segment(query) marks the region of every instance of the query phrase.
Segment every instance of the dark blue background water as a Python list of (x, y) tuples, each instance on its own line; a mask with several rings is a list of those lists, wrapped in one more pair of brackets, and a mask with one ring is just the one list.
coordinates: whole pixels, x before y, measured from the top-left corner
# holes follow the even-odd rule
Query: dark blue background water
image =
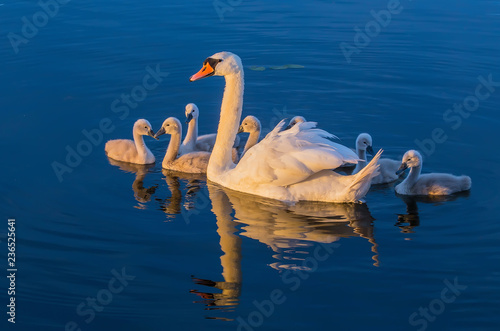
[[(500, 2), (477, 0), (457, 1), (401, 0), (402, 10), (347, 62), (339, 45), (344, 42), (354, 45), (355, 27), (364, 28), (373, 18), (369, 12), (387, 9), (388, 1), (233, 1), (220, 19), (212, 1), (72, 1), (60, 7), (58, 13), (15, 51), (8, 39), (9, 32), (22, 36), (23, 15), (29, 20), (41, 10), (35, 1), (3, 1), (0, 10), (1, 131), (1, 259), (6, 262), (7, 217), (16, 217), (17, 255), (16, 327), (8, 324), (2, 311), (2, 329), (33, 330), (62, 330), (72, 320), (83, 330), (299, 330), (303, 329), (378, 330), (498, 330), (500, 326), (500, 231), (498, 199), (500, 86), (455, 129), (442, 118), (446, 111), (475, 92), (480, 75), (500, 82)], [(384, 147), (386, 157), (398, 158), (437, 128), (442, 128), (448, 139), (425, 156), (424, 170), (471, 175), (474, 189), (468, 194), (444, 201), (405, 201), (394, 194), (393, 185), (371, 189), (365, 206), (311, 204), (290, 209), (277, 203), (226, 192), (199, 179), (162, 173), (160, 163), (149, 169), (110, 165), (104, 153), (104, 140), (130, 137), (134, 120), (146, 117), (156, 130), (167, 116), (183, 117), (184, 105), (195, 101), (202, 111), (201, 134), (216, 130), (224, 81), (217, 77), (190, 84), (187, 78), (198, 70), (206, 57), (224, 49), (240, 55), (246, 67), (244, 113), (259, 116), (265, 129), (271, 129), (279, 118), (302, 114), (351, 145), (359, 132), (371, 132), (376, 148)], [(103, 118), (109, 118), (114, 128), (59, 181), (52, 168), (53, 162), (66, 163), (67, 146), (74, 149), (86, 139), (82, 131), (96, 129)], [(141, 84), (149, 65), (169, 74), (124, 118), (112, 111), (112, 102)], [(105, 297), (109, 282), (122, 270), (134, 277), (120, 293)], [(464, 287), (452, 303), (442, 303), (441, 293), (454, 278)], [(107, 303), (88, 324), (90, 313), (79, 305), (98, 295)], [(282, 294), (270, 313), (265, 316), (254, 306), (277, 295)], [(163, 155), (168, 139), (159, 141), (145, 140), (159, 160)], [(430, 305), (435, 314), (428, 318), (417, 316), (410, 325), (410, 315)], [(5, 311), (7, 282), (2, 275), (1, 304)], [(303, 65), (303, 69), (272, 70), (284, 64)], [(252, 66), (266, 67), (264, 71), (250, 70)]]

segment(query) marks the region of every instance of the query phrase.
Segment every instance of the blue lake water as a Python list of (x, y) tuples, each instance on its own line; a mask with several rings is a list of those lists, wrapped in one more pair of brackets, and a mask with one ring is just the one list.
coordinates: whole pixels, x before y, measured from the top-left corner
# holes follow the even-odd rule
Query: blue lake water
[[(4, 1), (0, 5), (1, 151), (0, 207), (2, 211), (0, 255), (7, 270), (7, 218), (16, 218), (16, 325), (7, 322), (7, 278), (1, 276), (2, 330), (328, 330), (500, 330), (500, 232), (498, 127), (500, 123), (500, 2), (491, 0), (395, 1), (178, 1), (72, 1), (51, 8), (54, 17), (44, 15), (36, 1)], [(200, 133), (215, 132), (224, 84), (220, 77), (189, 83), (188, 77), (199, 70), (205, 58), (223, 49), (240, 55), (245, 66), (245, 90), (243, 114), (259, 116), (264, 130), (269, 130), (282, 118), (302, 114), (352, 147), (359, 132), (370, 132), (376, 149), (383, 148), (385, 157), (399, 158), (412, 147), (424, 151), (424, 172), (446, 172), (472, 176), (471, 192), (440, 200), (402, 199), (394, 194), (394, 184), (371, 188), (364, 205), (300, 204), (290, 208), (278, 202), (226, 191), (198, 177), (163, 172), (159, 161), (153, 168), (110, 164), (103, 150), (106, 139), (131, 138), (131, 127), (137, 118), (147, 118), (156, 131), (167, 116), (184, 117), (184, 105), (194, 101), (201, 109)], [(157, 85), (127, 105), (121, 96), (142, 91), (143, 79), (152, 69), (161, 71)], [(158, 160), (162, 159), (169, 138), (156, 140), (145, 138)], [(92, 144), (84, 132), (93, 132), (105, 121), (108, 130)], [(80, 148), (86, 156), (68, 158), (68, 151)], [(54, 162), (68, 166), (58, 177), (53, 168)], [(289, 64), (304, 66), (298, 69), (282, 69)], [(357, 35), (367, 27), (370, 35)]]

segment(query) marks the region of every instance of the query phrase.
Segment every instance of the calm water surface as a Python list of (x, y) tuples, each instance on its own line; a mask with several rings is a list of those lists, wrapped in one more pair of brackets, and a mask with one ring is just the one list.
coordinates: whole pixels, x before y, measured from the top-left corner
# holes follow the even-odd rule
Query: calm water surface
[[(7, 217), (17, 218), (16, 326), (11, 325), (2, 311), (2, 330), (63, 330), (73, 322), (83, 330), (288, 330), (489, 330), (500, 330), (500, 255), (498, 127), (499, 123), (500, 87), (493, 87), (485, 100), (459, 124), (442, 119), (446, 111), (475, 93), (479, 75), (500, 82), (500, 2), (487, 0), (402, 1), (400, 10), (347, 61), (339, 45), (344, 42), (355, 46), (356, 27), (363, 29), (373, 18), (369, 12), (387, 9), (388, 1), (232, 1), (222, 0), (222, 21), (211, 1), (71, 1), (15, 51), (8, 39), (9, 32), (22, 36), (23, 15), (30, 19), (41, 9), (35, 1), (4, 1), (0, 7), (1, 29), (0, 65), (2, 93), (0, 204), (4, 225), (0, 226), (1, 257), (7, 259)], [(394, 194), (394, 184), (370, 189), (365, 205), (303, 204), (289, 207), (277, 202), (224, 190), (200, 178), (162, 171), (160, 163), (148, 168), (110, 162), (104, 154), (104, 140), (131, 137), (131, 127), (137, 118), (148, 118), (156, 131), (167, 116), (183, 117), (186, 103), (197, 103), (202, 113), (200, 133), (215, 132), (224, 83), (220, 77), (189, 84), (188, 77), (197, 71), (206, 57), (222, 50), (230, 50), (243, 58), (246, 76), (244, 113), (258, 116), (268, 131), (282, 118), (301, 114), (339, 136), (350, 147), (360, 132), (372, 133), (375, 148), (385, 148), (385, 157), (398, 158), (409, 148), (423, 148), (415, 142), (430, 138), (437, 127), (443, 130), (447, 140), (425, 155), (424, 170), (470, 175), (473, 182), (472, 192), (442, 200), (402, 199)], [(52, 167), (54, 161), (65, 165), (68, 152), (88, 140), (82, 131), (97, 129), (105, 117), (113, 126), (89, 151), (58, 179)], [(119, 100), (142, 83), (149, 67), (164, 72), (161, 83), (136, 104), (127, 106)], [(169, 139), (145, 139), (158, 159), (162, 158)], [(119, 284), (115, 294), (109, 292), (110, 281), (123, 272), (129, 276)], [(446, 292), (445, 304), (441, 296), (447, 282), (458, 282), (459, 290)], [(1, 302), (8, 303), (6, 278), (1, 276)], [(93, 307), (86, 300), (97, 296), (100, 301)], [(300, 69), (282, 69), (287, 64), (305, 66)], [(418, 309), (430, 309), (427, 317)]]

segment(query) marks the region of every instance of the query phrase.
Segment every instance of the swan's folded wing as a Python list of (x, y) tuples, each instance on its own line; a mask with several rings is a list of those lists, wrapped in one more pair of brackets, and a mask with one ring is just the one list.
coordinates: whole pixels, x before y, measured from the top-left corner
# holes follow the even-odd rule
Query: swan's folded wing
[(284, 119), (280, 121), (271, 132), (268, 133), (265, 138), (270, 138), (275, 136), (282, 130), (285, 125), (285, 121)]
[(301, 124), (299, 128), (293, 128), (274, 135), (269, 135), (245, 154), (236, 167), (238, 175), (234, 179), (243, 183), (262, 184), (270, 184), (284, 186), (295, 184), (322, 170), (336, 168), (347, 162), (356, 163), (358, 159), (355, 153), (346, 147), (328, 140), (332, 135), (322, 130), (314, 129), (307, 122)]

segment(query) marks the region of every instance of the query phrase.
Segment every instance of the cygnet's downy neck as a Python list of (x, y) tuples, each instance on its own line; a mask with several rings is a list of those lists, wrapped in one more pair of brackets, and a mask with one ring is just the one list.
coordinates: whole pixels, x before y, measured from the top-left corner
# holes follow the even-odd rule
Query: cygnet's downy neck
[(165, 156), (163, 160), (163, 164), (173, 162), (177, 157), (179, 150), (181, 141), (182, 129), (178, 130), (180, 131), (171, 134), (170, 142), (169, 143)]
[(252, 147), (256, 144), (258, 143), (260, 136), (260, 128), (259, 130), (251, 132), (250, 133), (247, 141), (244, 148), (242, 155), (244, 154)]
[(134, 141), (138, 154), (139, 155), (145, 158), (146, 158), (148, 150), (147, 146), (145, 144), (143, 137), (144, 136), (140, 134), (135, 130), (134, 129), (133, 134)]
[(359, 163), (363, 163), (363, 165), (366, 165), (367, 160), (366, 155), (366, 151), (365, 149), (361, 149), (357, 148), (357, 152), (359, 159), (363, 160)]
[(186, 135), (182, 144), (184, 146), (189, 150), (194, 150), (198, 136), (198, 123), (197, 118), (193, 117), (189, 123)]
[(353, 173), (356, 173), (363, 169), (366, 165), (367, 163), (366, 154), (366, 150), (361, 149), (357, 147), (357, 149), (356, 147), (358, 158), (362, 161), (358, 161), (354, 170), (353, 169)]
[(403, 182), (404, 184), (409, 186), (410, 187), (414, 185), (417, 181), (420, 175), (422, 167), (422, 163), (418, 166), (410, 168), (410, 171), (407, 177)]

